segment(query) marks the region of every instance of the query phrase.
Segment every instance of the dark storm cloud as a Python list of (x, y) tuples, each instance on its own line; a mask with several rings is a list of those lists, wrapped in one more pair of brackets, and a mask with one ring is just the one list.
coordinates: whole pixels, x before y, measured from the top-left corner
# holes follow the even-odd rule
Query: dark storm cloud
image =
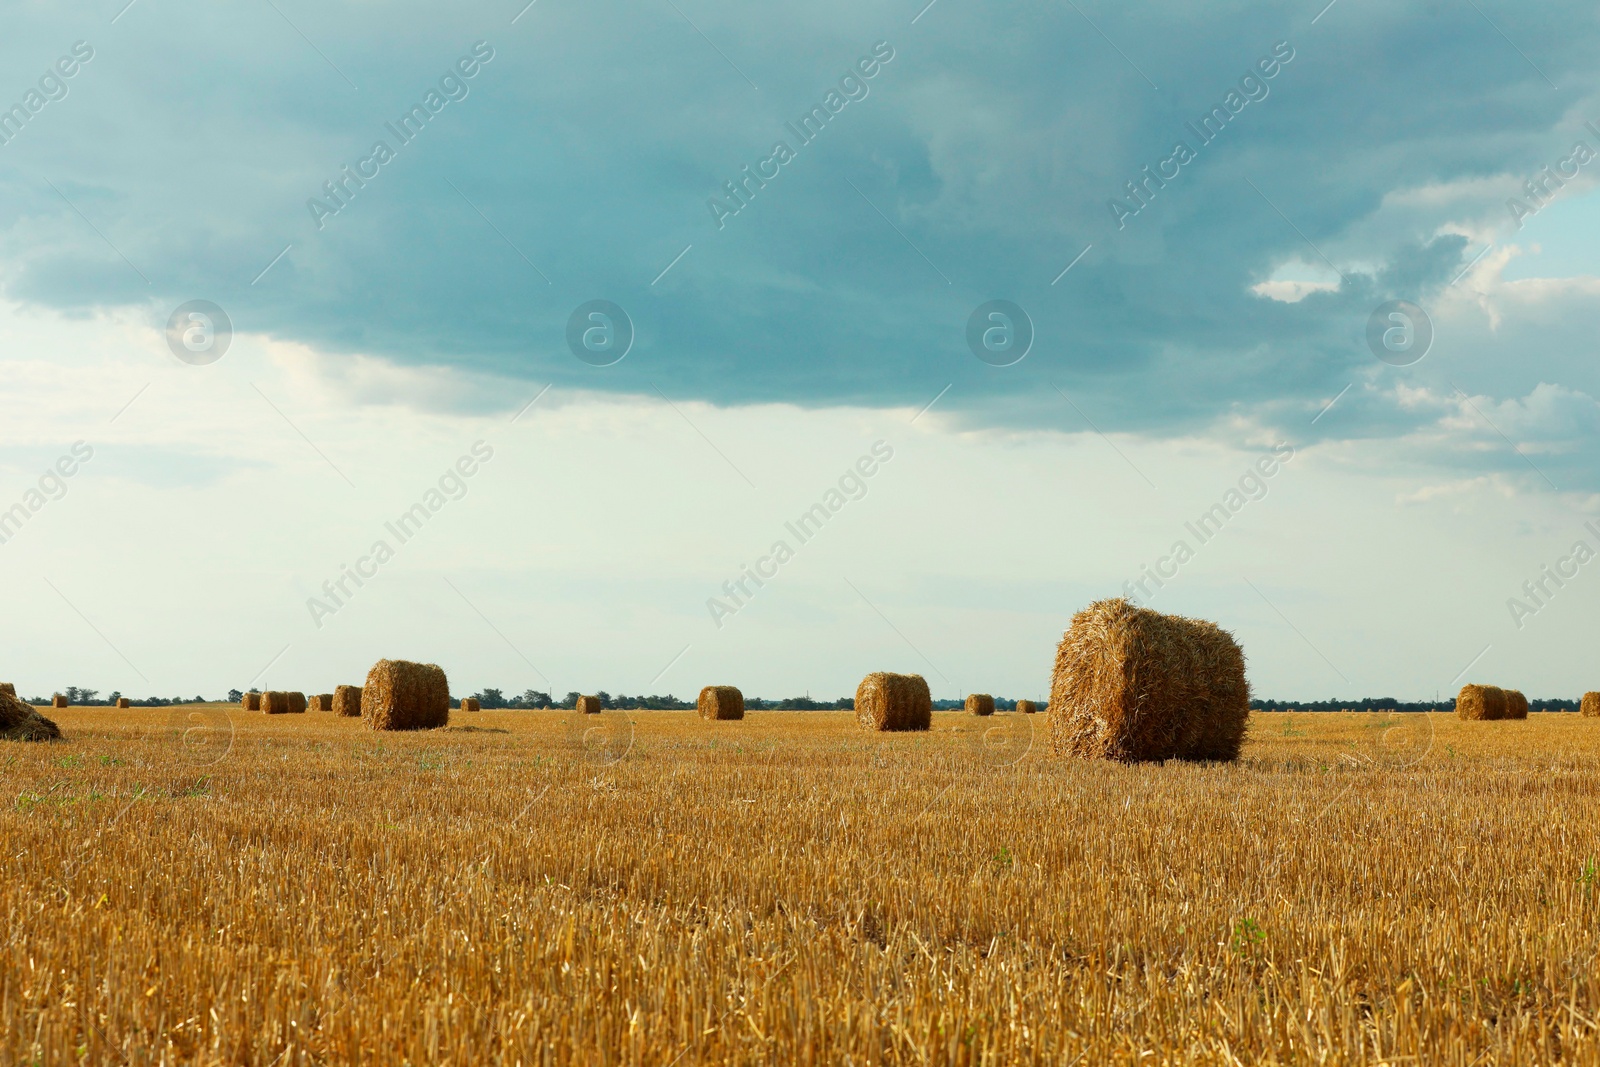
[[(980, 422), (1083, 426), (1052, 385), (1079, 399), (1103, 430), (1191, 431), (1248, 408), (1299, 413), (1374, 366), (1363, 339), (1368, 313), (1391, 296), (1428, 303), (1477, 251), (1437, 227), (1454, 216), (1422, 207), (1375, 226), (1393, 192), (1533, 170), (1555, 157), (1587, 111), (1599, 38), (1592, 9), (1568, 2), (1529, 8), (1432, 3), (1336, 4), (1312, 24), (1322, 4), (1060, 4), (938, 3), (753, 8), (720, 0), (668, 5), (480, 4), (444, 13), (424, 6), (281, 4), (237, 7), (162, 2), (61, 15), (38, 6), (18, 14), (4, 44), (0, 102), (23, 100), (40, 73), (83, 40), (95, 57), (0, 150), (0, 228), (8, 293), (68, 310), (140, 303), (157, 323), (180, 301), (206, 297), (226, 306), (237, 329), (403, 361), (453, 364), (568, 385), (731, 403), (922, 405), (951, 384), (940, 408)], [(1032, 354), (1012, 368), (979, 363), (964, 341), (969, 314), (993, 297), (1022, 304), (1038, 330)], [(594, 297), (626, 307), (638, 333), (628, 358), (606, 369), (579, 362), (563, 340), (570, 312)], [(1322, 272), (1340, 286), (1289, 305), (1250, 292), (1288, 260)], [(1464, 387), (1523, 396), (1548, 375), (1532, 367)], [(749, 168), (773, 175), (740, 206), (726, 191)], [(808, 144), (799, 123), (820, 109), (828, 118)], [(1413, 416), (1394, 406), (1385, 415), (1399, 433)], [(1440, 388), (1445, 368), (1413, 371)], [(781, 140), (793, 158), (768, 164)], [(1171, 163), (1181, 140), (1193, 158)]]

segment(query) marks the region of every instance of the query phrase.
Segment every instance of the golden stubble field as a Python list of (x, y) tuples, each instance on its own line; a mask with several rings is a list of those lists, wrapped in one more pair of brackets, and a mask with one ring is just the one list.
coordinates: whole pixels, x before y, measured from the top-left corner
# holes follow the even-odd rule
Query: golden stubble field
[(176, 730), (168, 710), (71, 709), (54, 713), (69, 739), (53, 745), (1, 744), (0, 1063), (761, 1064), (1555, 1063), (1600, 1061), (1597, 922), (1600, 918), (1600, 721), (1537, 713), (1525, 722), (1462, 723), (1449, 716), (1253, 714), (1243, 760), (1232, 766), (1124, 766), (1050, 759), (1045, 716), (936, 714), (928, 735), (863, 734), (848, 713), (753, 712), (742, 722), (704, 723), (691, 712), (613, 713), (579, 722), (568, 712), (453, 713), (449, 731), (382, 735), (324, 713), (271, 718), (213, 705)]

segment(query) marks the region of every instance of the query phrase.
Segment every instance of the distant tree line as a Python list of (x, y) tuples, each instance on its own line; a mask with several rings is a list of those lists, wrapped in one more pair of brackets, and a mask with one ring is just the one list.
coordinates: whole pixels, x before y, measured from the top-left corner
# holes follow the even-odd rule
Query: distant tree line
[[(1402, 701), (1392, 697), (1300, 701), (1256, 698), (1249, 703), (1252, 710), (1274, 712), (1335, 712), (1343, 710), (1363, 712), (1454, 712), (1454, 696), (1435, 701)], [(483, 709), (574, 709), (580, 693), (573, 690), (558, 700), (546, 692), (527, 688), (521, 695), (506, 697), (501, 689), (486, 688), (474, 695)], [(604, 708), (634, 710), (693, 710), (697, 702), (669, 695), (614, 695), (601, 691), (595, 693)], [(745, 696), (745, 706), (752, 710), (854, 710), (853, 697), (819, 700), (804, 696), (773, 699)], [(98, 690), (68, 685), (62, 692), (72, 706), (113, 706), (124, 694), (117, 690), (100, 700)], [(207, 698), (197, 695), (193, 697), (163, 697), (129, 698), (133, 707), (155, 707), (207, 703)], [(1559, 699), (1529, 699), (1530, 712), (1578, 712), (1579, 700)], [(932, 702), (936, 710), (959, 710), (965, 705), (961, 699), (942, 699)], [(996, 697), (994, 702), (998, 711), (1015, 711), (1018, 700)], [(227, 693), (227, 703), (240, 703), (245, 693), (234, 688)], [(52, 702), (50, 696), (28, 698), (31, 705), (47, 706)], [(1040, 700), (1037, 711), (1045, 712), (1048, 704)]]
[[(965, 706), (964, 700), (943, 699), (933, 701), (933, 707), (937, 710), (962, 710)], [(1015, 711), (1018, 701), (1014, 699), (995, 697), (995, 706), (997, 711)], [(1036, 712), (1043, 713), (1047, 707), (1047, 701), (1036, 701)]]
[[(501, 689), (485, 688), (474, 695), (483, 709), (574, 709), (580, 693), (572, 690), (559, 700), (546, 691), (527, 689), (521, 694), (507, 697)], [(635, 710), (694, 710), (697, 705), (694, 699), (681, 699), (671, 695), (614, 695), (599, 690), (596, 694), (604, 708)], [(746, 696), (745, 707), (752, 710), (854, 710), (854, 697), (819, 700), (804, 696), (770, 699)], [(98, 690), (69, 686), (61, 691), (71, 706), (112, 706), (125, 695), (118, 690), (100, 700)], [(192, 697), (162, 697), (130, 698), (131, 705), (137, 707), (156, 707), (208, 703), (208, 698), (199, 695)], [(933, 702), (934, 709), (959, 710), (965, 705), (961, 699), (942, 699)], [(1014, 699), (996, 697), (996, 710), (1014, 711), (1018, 702)], [(227, 703), (239, 704), (245, 695), (244, 691), (230, 688), (225, 699)], [(29, 698), (31, 705), (49, 706), (51, 696)], [(1575, 710), (1577, 704), (1568, 700), (1568, 710)], [(1039, 701), (1038, 710), (1043, 713), (1047, 705)], [(1256, 701), (1252, 707), (1275, 703)], [(1336, 707), (1353, 705), (1324, 702)], [(259, 693), (253, 686), (248, 692)]]
[[(558, 701), (548, 693), (530, 689), (521, 695), (507, 698), (500, 689), (487, 688), (474, 695), (483, 709), (539, 709), (544, 708), (575, 709), (580, 692), (572, 691)], [(679, 699), (672, 695), (612, 695), (604, 691), (593, 693), (606, 709), (649, 710), (692, 710), (697, 706), (694, 700)], [(775, 699), (766, 699), (746, 695), (744, 704), (748, 710), (854, 710), (854, 697), (842, 697), (831, 700), (819, 700), (804, 696)], [(964, 705), (963, 700), (935, 700), (932, 705), (939, 710), (960, 710)], [(1016, 699), (996, 698), (996, 710), (1015, 711)], [(1038, 710), (1043, 711), (1045, 706), (1041, 703)]]
[[(1349, 700), (1334, 699), (1311, 701), (1273, 700), (1251, 700), (1251, 709), (1260, 711), (1337, 712), (1342, 710), (1366, 712), (1388, 711), (1403, 712), (1454, 712), (1456, 701), (1454, 696), (1435, 701), (1400, 701), (1392, 697)], [(1575, 712), (1579, 710), (1579, 701), (1567, 699), (1540, 699), (1529, 701), (1529, 711), (1548, 712)]]
[[(125, 695), (119, 691), (113, 691), (104, 699), (98, 699), (100, 691), (76, 686), (69, 686), (60, 691), (71, 706), (112, 706)], [(166, 706), (208, 702), (206, 698), (198, 695), (192, 698), (178, 697), (165, 698), (161, 697), (129, 698), (131, 706)], [(52, 696), (34, 696), (27, 699), (28, 704), (38, 706), (49, 706), (52, 701)]]

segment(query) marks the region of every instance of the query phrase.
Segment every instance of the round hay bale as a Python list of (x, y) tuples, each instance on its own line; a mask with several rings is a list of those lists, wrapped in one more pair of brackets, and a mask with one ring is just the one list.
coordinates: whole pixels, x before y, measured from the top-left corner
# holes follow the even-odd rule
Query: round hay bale
[(1482, 721), (1501, 720), (1506, 718), (1507, 708), (1506, 692), (1499, 687), (1471, 684), (1463, 685), (1457, 697), (1456, 710), (1459, 718), (1465, 720)]
[(121, 709), (127, 709), (131, 707), (131, 702), (129, 698), (121, 697), (116, 701), (116, 708)]
[(745, 712), (744, 699), (740, 690), (732, 686), (707, 686), (700, 691), (697, 702), (698, 714), (703, 718), (714, 720), (743, 720)]
[(971, 694), (966, 697), (964, 707), (967, 714), (979, 716), (992, 716), (995, 712), (995, 702), (992, 695), (984, 694)]
[(362, 713), (361, 703), (362, 699), (362, 691), (361, 687), (346, 685), (338, 685), (332, 697), (332, 710), (341, 717), (360, 717)]
[(1505, 719), (1512, 719), (1527, 720), (1529, 711), (1529, 703), (1523, 692), (1516, 690), (1505, 690), (1507, 705)]
[(260, 694), (260, 710), (264, 713), (270, 715), (291, 713), (292, 707), (289, 693), (281, 691), (267, 691)]
[(309, 697), (309, 710), (320, 712), (331, 712), (333, 709), (333, 694), (317, 694)]
[(1580, 703), (1580, 715), (1587, 717), (1600, 717), (1600, 692), (1591, 691), (1583, 694)]
[(52, 708), (63, 709), (69, 706), (66, 697), (58, 693), (53, 695), (52, 700)]
[(0, 740), (17, 741), (48, 741), (62, 738), (61, 731), (53, 721), (41, 715), (32, 707), (16, 698), (13, 694), (0, 691)]
[(449, 688), (445, 673), (438, 665), (401, 661), (380, 660), (371, 668), (361, 692), (361, 716), (370, 729), (388, 731), (438, 728), (448, 724), (450, 707)]
[(249, 711), (261, 711), (261, 694), (258, 692), (251, 692), (243, 695), (241, 702), (241, 709)]
[(481, 708), (479, 699), (470, 697), (463, 697), (460, 702), (460, 710), (463, 712), (479, 712)]
[(1232, 761), (1238, 757), (1249, 712), (1249, 693), (1243, 651), (1230, 633), (1210, 622), (1156, 613), (1119, 598), (1099, 601), (1075, 615), (1058, 648), (1047, 712), (1055, 755), (1133, 762), (1171, 759)]
[(576, 711), (581, 714), (598, 714), (602, 711), (600, 699), (596, 696), (579, 696), (576, 702)]
[(1037, 705), (1033, 700), (1019, 699), (1016, 705), (1016, 712), (1024, 714), (1037, 714)]
[(922, 676), (876, 672), (866, 676), (857, 688), (855, 706), (858, 723), (872, 730), (888, 732), (929, 730), (931, 726), (932, 705), (929, 687)]
[(301, 692), (288, 692), (288, 696), (291, 714), (302, 714), (306, 712), (308, 708), (308, 700), (305, 694)]

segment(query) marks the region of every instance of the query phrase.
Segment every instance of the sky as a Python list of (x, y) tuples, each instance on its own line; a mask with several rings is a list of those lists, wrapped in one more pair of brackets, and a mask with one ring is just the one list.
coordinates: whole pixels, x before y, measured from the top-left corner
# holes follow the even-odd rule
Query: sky
[(1220, 623), (1241, 641), (1256, 697), (1428, 699), (1475, 680), (1571, 700), (1593, 687), (1591, 617), (1600, 597), (1600, 367), (1594, 359), (1600, 240), (1600, 24), (1591, 6), (1481, 2), (855, 2), (760, 8), (719, 0), (425, 4), (12, 3), (0, 47), (0, 640), (0, 674), (31, 695), (76, 686), (173, 697), (256, 687), (326, 692), (386, 656), (441, 663), (458, 691), (677, 693), (728, 683), (760, 696), (847, 696), (874, 669), (923, 673), (936, 695), (1045, 696), (1055, 645), (1076, 611), (1107, 596)]

